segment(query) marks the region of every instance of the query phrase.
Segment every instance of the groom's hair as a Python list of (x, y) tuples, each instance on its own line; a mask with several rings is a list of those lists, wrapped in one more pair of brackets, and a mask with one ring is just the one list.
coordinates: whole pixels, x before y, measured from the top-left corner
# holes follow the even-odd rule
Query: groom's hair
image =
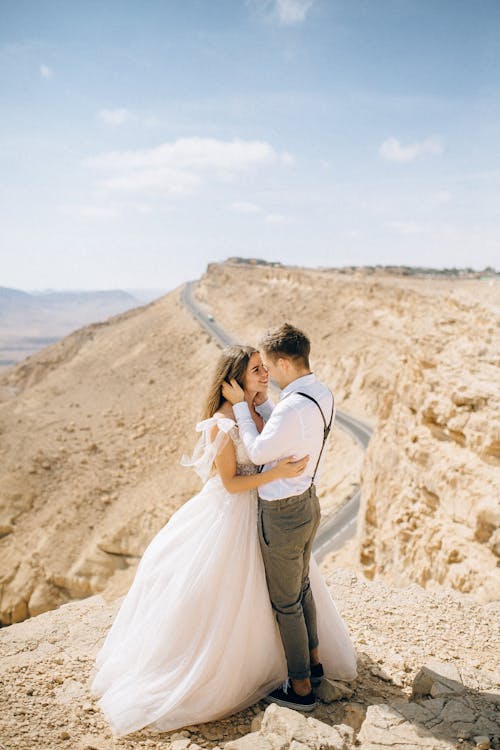
[(299, 329), (287, 323), (284, 323), (277, 328), (269, 330), (262, 339), (260, 343), (260, 348), (275, 361), (280, 357), (289, 358), (296, 364), (300, 364), (309, 369), (310, 342), (307, 336)]

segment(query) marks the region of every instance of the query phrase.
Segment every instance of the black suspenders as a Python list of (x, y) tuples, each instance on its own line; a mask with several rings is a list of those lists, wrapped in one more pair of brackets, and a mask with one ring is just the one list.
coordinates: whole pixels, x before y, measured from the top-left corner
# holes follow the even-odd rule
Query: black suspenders
[[(319, 410), (324, 424), (323, 438), (323, 442), (313, 475), (311, 485), (313, 484), (326, 442), (328, 436), (331, 430), (335, 407), (332, 393), (332, 412), (328, 426), (325, 417), (319, 403), (311, 395), (301, 392), (293, 391), (286, 395), (291, 395), (291, 393), (296, 393), (307, 398), (311, 401), (315, 403)], [(258, 468), (259, 474), (263, 469), (263, 465)]]
[[(323, 412), (318, 402), (313, 397), (308, 394), (301, 392), (294, 391), (299, 395), (303, 396), (314, 402), (320, 411), (324, 426), (323, 439), (322, 447), (318, 458), (312, 479), (311, 484), (314, 484), (314, 482), (317, 471), (322, 455), (326, 442), (328, 436), (330, 432), (333, 419), (334, 411), (334, 400), (332, 403), (332, 412), (328, 426)], [(333, 394), (332, 397), (333, 400)]]

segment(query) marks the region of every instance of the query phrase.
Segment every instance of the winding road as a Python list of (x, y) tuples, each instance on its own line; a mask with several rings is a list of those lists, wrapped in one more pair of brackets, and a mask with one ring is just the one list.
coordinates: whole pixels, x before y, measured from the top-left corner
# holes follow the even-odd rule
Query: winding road
[[(319, 564), (328, 553), (338, 550), (346, 541), (354, 536), (356, 531), (357, 516), (360, 505), (360, 491), (359, 486), (352, 495), (347, 498), (344, 504), (336, 513), (322, 519), (313, 547), (314, 556)], [(182, 301), (199, 323), (220, 346), (224, 347), (234, 343), (234, 339), (212, 319), (206, 315), (195, 301), (193, 295), (197, 282), (188, 282), (182, 292)], [(336, 411), (336, 422), (340, 428), (351, 435), (365, 450), (369, 442), (373, 429), (368, 425), (342, 412)]]

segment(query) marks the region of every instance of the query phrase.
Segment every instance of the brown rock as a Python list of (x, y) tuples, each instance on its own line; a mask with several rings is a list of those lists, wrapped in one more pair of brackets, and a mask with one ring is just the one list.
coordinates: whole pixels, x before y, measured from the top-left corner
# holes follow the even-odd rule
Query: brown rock
[(485, 736), (475, 736), (473, 739), (478, 750), (488, 750), (491, 746), (489, 737)]
[(264, 734), (260, 732), (255, 732), (246, 735), (236, 740), (225, 743), (224, 750), (288, 750), (289, 746), (289, 742), (281, 735), (270, 732)]
[(264, 714), (263, 710), (253, 717), (251, 724), (251, 733), (260, 731)]
[(283, 738), (288, 744), (294, 740), (305, 745), (312, 750), (343, 750), (346, 746), (344, 739), (336, 728), (323, 723), (312, 717), (308, 718), (297, 712), (271, 703), (265, 712), (261, 727), (260, 734), (267, 736), (270, 732), (276, 734)]
[(343, 723), (351, 727), (356, 732), (359, 730), (366, 716), (366, 707), (359, 703), (345, 703), (344, 706)]
[(408, 721), (393, 707), (386, 705), (374, 705), (368, 707), (366, 718), (357, 737), (357, 741), (361, 750), (381, 750), (385, 748), (393, 750), (420, 750), (450, 750), (451, 744), (446, 740), (438, 740), (431, 731), (426, 731), (422, 725), (418, 726), (414, 721)]
[(435, 698), (440, 695), (454, 693), (464, 693), (464, 687), (460, 675), (455, 666), (451, 664), (432, 661), (422, 667), (414, 679), (412, 691), (412, 699), (428, 696)]
[(190, 739), (186, 738), (181, 738), (183, 739), (176, 739), (172, 741), (171, 746), (171, 750), (187, 750), (191, 743)]
[(335, 681), (324, 677), (316, 693), (317, 697), (324, 703), (328, 704), (339, 700), (352, 697), (353, 691), (345, 682)]

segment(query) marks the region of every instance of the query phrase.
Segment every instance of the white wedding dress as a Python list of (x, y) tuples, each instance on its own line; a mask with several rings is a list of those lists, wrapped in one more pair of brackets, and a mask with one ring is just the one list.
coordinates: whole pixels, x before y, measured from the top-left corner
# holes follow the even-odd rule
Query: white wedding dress
[[(232, 494), (226, 491), (219, 476), (212, 472), (201, 491), (183, 505), (153, 539), (143, 554), (130, 589), (125, 597), (96, 659), (97, 670), (90, 687), (116, 736), (124, 735), (149, 725), (156, 731), (165, 731), (222, 718), (252, 704), (287, 679), (287, 668), (279, 632), (269, 599), (257, 533), (257, 496), (255, 490)], [(356, 656), (347, 629), (332, 600), (316, 563), (311, 559), (310, 578), (317, 609), (320, 656), (327, 676), (351, 681), (356, 675)], [(183, 462), (194, 467), (205, 481), (212, 469), (213, 459), (225, 439), (234, 440), (239, 474), (255, 473), (258, 469), (249, 461), (235, 421), (213, 417), (196, 426), (202, 433), (192, 460)], [(216, 422), (220, 430), (215, 441), (210, 443), (210, 430)]]

